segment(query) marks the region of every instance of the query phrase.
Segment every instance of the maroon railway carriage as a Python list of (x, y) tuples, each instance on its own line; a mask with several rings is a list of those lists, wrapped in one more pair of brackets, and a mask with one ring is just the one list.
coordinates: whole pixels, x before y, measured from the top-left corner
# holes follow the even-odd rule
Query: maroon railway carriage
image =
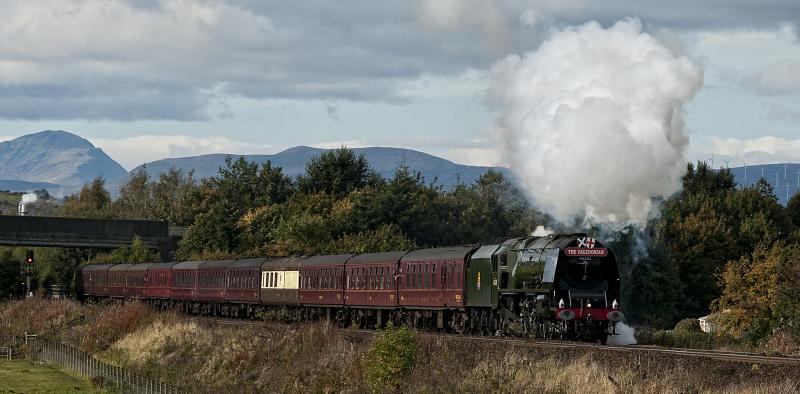
[(170, 298), (170, 292), (172, 273), (172, 267), (176, 265), (176, 262), (170, 262), (166, 263), (155, 263), (146, 268), (146, 297), (153, 299), (166, 299)]
[(261, 268), (264, 258), (252, 258), (232, 261), (227, 267), (225, 301), (230, 302), (256, 304), (260, 303), (259, 290), (260, 284)]
[(131, 264), (115, 264), (108, 269), (107, 278), (107, 284), (108, 294), (112, 297), (126, 297), (127, 269), (133, 265)]
[(85, 296), (108, 296), (107, 281), (107, 277), (108, 269), (113, 265), (105, 264), (100, 265), (89, 265), (84, 267), (82, 271), (83, 291)]
[(146, 297), (147, 281), (146, 282), (148, 268), (152, 266), (152, 263), (141, 263), (132, 265), (127, 269), (126, 290), (126, 297), (137, 298), (142, 298)]
[(170, 287), (170, 298), (176, 300), (196, 300), (197, 291), (198, 267), (205, 261), (188, 261), (175, 264), (172, 268)]
[(408, 308), (439, 308), (443, 309), (458, 308), (464, 308), (465, 304), (464, 289), (464, 281), (465, 259), (476, 247), (451, 247), (414, 250), (403, 256), (400, 261), (400, 283), (398, 293), (400, 306)]
[(225, 298), (226, 274), (227, 268), (234, 260), (223, 260), (217, 261), (213, 261), (205, 261), (199, 264), (197, 271), (198, 279), (197, 291), (194, 299), (205, 301), (225, 302)]
[(267, 305), (279, 305), (294, 306), (299, 305), (300, 267), (305, 261), (307, 257), (283, 257), (285, 258), (269, 259), (265, 260), (261, 267), (261, 274), (260, 297), (261, 303)]
[(361, 254), (351, 257), (346, 263), (345, 304), (353, 307), (364, 306), (382, 308), (394, 308), (398, 306), (397, 285), (397, 272), (398, 262), (407, 252), (401, 251), (399, 252), (390, 252)]
[(323, 255), (310, 257), (304, 260), (300, 266), (300, 286), (299, 295), (301, 304), (312, 306), (337, 306), (344, 305), (344, 276), (345, 262), (354, 254), (341, 254), (337, 255)]

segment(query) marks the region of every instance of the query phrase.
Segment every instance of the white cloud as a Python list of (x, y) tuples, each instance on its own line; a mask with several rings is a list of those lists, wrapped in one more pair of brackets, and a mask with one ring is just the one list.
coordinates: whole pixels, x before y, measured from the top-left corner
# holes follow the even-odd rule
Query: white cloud
[(800, 60), (800, 46), (797, 49), (797, 58), (793, 59), (787, 58), (782, 58), (768, 65), (767, 68), (745, 79), (745, 85), (760, 93), (767, 95), (795, 95), (800, 94)]
[[(748, 165), (793, 162), (800, 162), (800, 139), (787, 139), (771, 136), (767, 136), (751, 139), (747, 139), (725, 138), (717, 136), (710, 137), (711, 146), (705, 149), (709, 150), (722, 162), (727, 159), (732, 167), (740, 164), (745, 161)], [(705, 156), (710, 157), (710, 153)]]
[(145, 8), (132, 0), (84, 0), (78, 1), (0, 1), (0, 119), (114, 119), (121, 120), (164, 119), (190, 120), (210, 118), (209, 103), (237, 97), (264, 99), (333, 100), (401, 102), (409, 98), (397, 93), (398, 83), (414, 80), (421, 75), (458, 75), (471, 63), (488, 61), (481, 49), (443, 38), (431, 39), (402, 4), (375, 4), (365, 8), (349, 2), (319, 4), (312, 7), (289, 4), (277, 6), (219, 0), (164, 0)]
[(706, 69), (707, 82), (711, 84), (737, 84), (760, 94), (786, 93), (787, 89), (795, 93), (800, 93), (800, 86), (792, 71), (798, 70), (796, 65), (800, 60), (800, 47), (796, 28), (793, 24), (783, 23), (770, 28), (754, 29), (750, 28), (711, 30), (688, 34), (686, 37), (692, 54), (702, 60)]
[(477, 97), (484, 94), (488, 86), (488, 72), (479, 70), (469, 69), (458, 75), (432, 75), (428, 73), (423, 74), (419, 78), (406, 82), (400, 84), (397, 90), (398, 94), (411, 100), (431, 99), (449, 97), (461, 97), (470, 96)]
[(437, 152), (439, 156), (458, 164), (463, 164), (477, 166), (487, 166), (491, 167), (498, 166), (506, 166), (509, 164), (504, 161), (501, 149), (497, 148), (458, 148)]
[(314, 143), (310, 145), (313, 147), (323, 149), (337, 149), (342, 147), (353, 148), (360, 148), (375, 145), (368, 145), (361, 141), (355, 140), (349, 140), (345, 141), (333, 141)]
[(106, 138), (91, 138), (90, 141), (96, 146), (102, 149), (110, 156), (128, 170), (144, 163), (166, 158), (183, 157), (217, 153), (242, 154), (274, 154), (275, 148), (268, 145), (239, 141), (235, 141), (223, 136), (201, 137), (195, 137), (183, 135), (141, 135), (139, 136), (116, 139)]

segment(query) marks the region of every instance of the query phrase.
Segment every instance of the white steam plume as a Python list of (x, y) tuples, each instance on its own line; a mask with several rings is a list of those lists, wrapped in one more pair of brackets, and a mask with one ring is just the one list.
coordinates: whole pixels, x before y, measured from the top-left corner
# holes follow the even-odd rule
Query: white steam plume
[(21, 198), (20, 204), (29, 204), (37, 201), (38, 196), (34, 193), (25, 193)]
[(535, 236), (542, 237), (556, 233), (553, 230), (549, 229), (542, 225), (538, 225), (535, 229), (531, 234), (531, 236)]
[(617, 323), (615, 329), (616, 335), (609, 335), (607, 344), (617, 346), (638, 344), (635, 335), (635, 330), (631, 327), (621, 322)]
[(535, 51), (521, 56), (509, 56), (493, 65), (490, 102), (499, 107), (507, 152), (513, 169), (536, 205), (561, 222), (571, 224), (576, 220), (618, 228), (628, 225), (645, 225), (655, 197), (666, 197), (678, 190), (686, 164), (684, 156), (689, 137), (684, 133), (683, 105), (691, 100), (703, 83), (702, 70), (686, 57), (682, 56), (643, 31), (639, 19), (624, 19), (605, 30), (596, 22), (556, 31)]

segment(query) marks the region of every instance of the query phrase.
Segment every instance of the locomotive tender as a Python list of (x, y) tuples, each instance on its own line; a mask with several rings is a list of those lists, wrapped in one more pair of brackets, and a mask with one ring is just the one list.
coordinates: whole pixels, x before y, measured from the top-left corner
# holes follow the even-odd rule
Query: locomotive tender
[(624, 316), (618, 304), (620, 285), (617, 264), (613, 253), (587, 234), (554, 234), (511, 239), (499, 245), (437, 248), (393, 252), (248, 259), (146, 264), (86, 265), (79, 272), (78, 295), (87, 299), (140, 299), (157, 307), (176, 309), (192, 314), (251, 317), (264, 312), (277, 312), (292, 320), (310, 320), (325, 318), (342, 326), (382, 327), (389, 323), (452, 331), (606, 342)]

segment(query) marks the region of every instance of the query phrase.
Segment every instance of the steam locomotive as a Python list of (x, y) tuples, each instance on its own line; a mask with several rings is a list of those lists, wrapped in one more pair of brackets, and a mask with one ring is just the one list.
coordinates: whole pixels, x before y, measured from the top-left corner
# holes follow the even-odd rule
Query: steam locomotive
[(327, 319), (343, 327), (355, 325), (361, 328), (382, 327), (389, 323), (461, 333), (474, 333), (605, 342), (625, 316), (619, 305), (620, 280), (614, 254), (591, 236), (581, 233), (515, 238), (498, 245), (435, 248), (393, 252), (161, 263), (98, 265), (86, 265), (79, 270), (78, 293), (83, 299), (140, 299), (159, 308), (180, 310), (190, 314), (254, 318), (268, 312), (292, 321)]

